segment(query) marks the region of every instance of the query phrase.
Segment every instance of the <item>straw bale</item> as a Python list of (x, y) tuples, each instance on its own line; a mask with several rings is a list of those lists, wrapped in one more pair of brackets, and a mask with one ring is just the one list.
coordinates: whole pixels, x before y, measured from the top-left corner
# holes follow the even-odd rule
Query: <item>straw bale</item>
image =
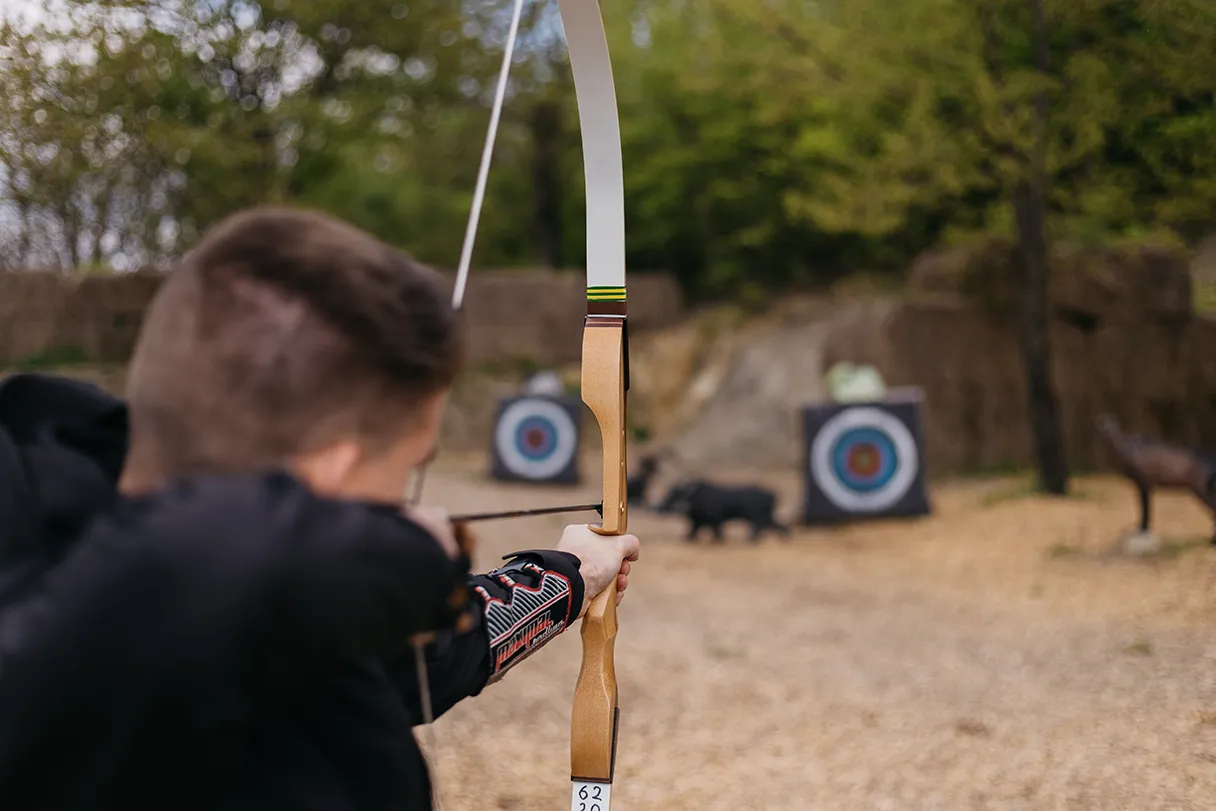
[[(1172, 322), (1189, 320), (1193, 309), (1191, 276), (1186, 256), (1157, 245), (1093, 249), (1064, 245), (1054, 247), (1049, 258), (1049, 301), (1057, 316), (1091, 329), (1100, 321)], [(912, 263), (908, 272), (909, 290), (914, 294), (958, 293), (993, 317), (1016, 320), (1022, 293), (1020, 261), (1014, 243), (999, 238), (976, 246), (927, 252)]]
[[(865, 346), (890, 385), (920, 385), (925, 391), (926, 458), (935, 474), (1030, 466), (1033, 454), (1018, 324), (957, 293), (939, 293), (907, 300), (882, 320), (846, 324), (842, 331), (850, 344)], [(1171, 441), (1216, 448), (1216, 361), (1210, 348), (1216, 345), (1216, 318), (1201, 316), (1186, 319), (1164, 317), (1179, 299), (1161, 294), (1154, 318), (1133, 317), (1113, 304), (1100, 311), (1108, 315), (1089, 324), (1056, 311), (1050, 323), (1051, 370), (1069, 462), (1077, 469), (1107, 469), (1111, 462), (1094, 428), (1099, 413), (1114, 413), (1128, 430), (1159, 436)], [(1136, 274), (1153, 265), (1139, 256)], [(843, 337), (833, 334), (828, 339), (829, 346)]]
[[(0, 362), (14, 363), (67, 350), (74, 356), (93, 362), (122, 362), (128, 358), (136, 340), (143, 313), (165, 276), (156, 272), (84, 276), (30, 271), (0, 273)], [(469, 332), (470, 360), (474, 363), (525, 362), (542, 365), (556, 365), (579, 360), (585, 307), (585, 278), (581, 273), (544, 271), (477, 272), (471, 276), (463, 309)], [(668, 274), (638, 274), (630, 278), (630, 326), (636, 332), (670, 325), (682, 318), (684, 305), (677, 281)]]

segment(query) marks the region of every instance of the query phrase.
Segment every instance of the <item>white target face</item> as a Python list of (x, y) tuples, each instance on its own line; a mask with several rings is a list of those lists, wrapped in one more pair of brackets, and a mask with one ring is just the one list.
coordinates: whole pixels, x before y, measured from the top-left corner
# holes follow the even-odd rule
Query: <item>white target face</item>
[(884, 511), (898, 503), (915, 481), (919, 467), (918, 449), (915, 440), (903, 422), (891, 414), (876, 408), (859, 407), (843, 410), (825, 422), (813, 441), (810, 456), (810, 473), (824, 495), (840, 509), (859, 513)]
[(522, 399), (513, 403), (504, 410), (496, 427), (495, 438), (496, 450), (505, 468), (514, 474), (523, 478), (541, 480), (552, 478), (566, 469), (574, 458), (577, 448), (577, 430), (567, 410), (553, 401), (537, 399)]

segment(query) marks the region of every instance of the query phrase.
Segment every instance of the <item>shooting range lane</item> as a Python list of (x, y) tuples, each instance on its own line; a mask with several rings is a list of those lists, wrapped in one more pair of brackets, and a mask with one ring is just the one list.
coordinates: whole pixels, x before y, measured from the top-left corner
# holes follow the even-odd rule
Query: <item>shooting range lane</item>
[[(754, 548), (734, 526), (724, 547), (682, 543), (683, 521), (634, 511), (630, 525), (647, 543), (624, 605), (617, 666), (628, 745), (621, 753), (616, 804), (633, 810), (668, 808), (865, 811), (877, 808), (1091, 809), (1216, 808), (1216, 687), (1212, 684), (1210, 618), (1216, 602), (1216, 569), (1206, 543), (1211, 527), (1201, 508), (1186, 496), (1161, 495), (1159, 534), (1182, 545), (1155, 562), (1113, 557), (1108, 552), (1138, 518), (1125, 484), (1108, 478), (1077, 481), (1084, 497), (1058, 501), (1028, 499), (1020, 482), (966, 482), (934, 489), (935, 515), (920, 521), (868, 523), (838, 530), (795, 530), (790, 541), (769, 540)], [(512, 675), (438, 721), (445, 746), (437, 763), (446, 808), (560, 808), (569, 791), (566, 756), (571, 689), (579, 662), (578, 634), (568, 633), (526, 664), (527, 678)], [(594, 489), (486, 483), (477, 464), (460, 471), (451, 463), (433, 472), (433, 499), (455, 511), (595, 500)], [(479, 525), (478, 567), (491, 568), (505, 551), (553, 543), (564, 524), (581, 516), (547, 516)], [(760, 480), (778, 489), (784, 510), (796, 504), (802, 480), (793, 472)], [(477, 733), (488, 722), (497, 732), (492, 738)]]

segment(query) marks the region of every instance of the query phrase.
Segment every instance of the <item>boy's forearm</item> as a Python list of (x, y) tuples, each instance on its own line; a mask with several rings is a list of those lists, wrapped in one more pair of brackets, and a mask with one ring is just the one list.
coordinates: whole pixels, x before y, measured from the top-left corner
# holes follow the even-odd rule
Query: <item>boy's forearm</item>
[(566, 629), (577, 617), (583, 603), (584, 587), (577, 558), (567, 553), (554, 550), (531, 550), (510, 555), (508, 564), (485, 575), (476, 576), (470, 580), (475, 596), (482, 604), (485, 633), (488, 643), (488, 682), (498, 681), (509, 670)]
[(463, 590), (467, 569), (451, 559), (425, 530), (388, 507), (371, 506), (319, 499), (292, 481), (289, 494), (276, 505), (273, 536), (278, 536), (272, 549), (262, 550), (270, 557), (261, 583), (264, 627), (276, 638), (275, 646), (296, 638), (303, 652), (327, 645), (344, 657), (387, 656), (404, 646), (411, 635), (451, 627), (461, 608), (452, 598), (457, 589)]
[(5, 659), (7, 684), (19, 674), (30, 690), (86, 672), (115, 683), (142, 677), (144, 656), (162, 670), (189, 671), (202, 667), (281, 698), (342, 670), (354, 659), (386, 657), (406, 648), (409, 634), (445, 627), (449, 614), (448, 595), (468, 577), (419, 527), (376, 511), (320, 500), (283, 476), (213, 478), (187, 483), (135, 503), (124, 503), (97, 520), (67, 559), (38, 584), (37, 591), (6, 612), (0, 639), (0, 659)]
[[(479, 694), (486, 685), (502, 678), (506, 672), (557, 636), (576, 619), (583, 603), (584, 588), (577, 557), (554, 549), (513, 554), (508, 565), (487, 574), (470, 576), (469, 585), (478, 608), (476, 627), (465, 634), (443, 633), (426, 648), (426, 666), (433, 715), (437, 718), (461, 700)], [(396, 657), (389, 664), (401, 698), (417, 720), (421, 720), (416, 664), (412, 655)]]

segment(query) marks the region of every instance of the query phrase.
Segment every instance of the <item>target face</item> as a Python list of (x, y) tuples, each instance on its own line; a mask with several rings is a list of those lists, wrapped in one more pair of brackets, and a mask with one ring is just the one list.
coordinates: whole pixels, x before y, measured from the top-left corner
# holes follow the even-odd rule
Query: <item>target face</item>
[(571, 464), (577, 449), (577, 435), (576, 428), (567, 410), (557, 403), (539, 399), (523, 399), (513, 403), (504, 410), (498, 422), (495, 435), (496, 450), (505, 468), (513, 474), (523, 478), (542, 480), (557, 476)]
[(877, 512), (889, 509), (898, 503), (916, 480), (919, 464), (917, 448), (914, 438), (902, 421), (886, 411), (863, 407), (846, 409), (826, 421), (815, 437), (810, 454), (811, 474), (825, 496), (840, 509), (855, 512)]

